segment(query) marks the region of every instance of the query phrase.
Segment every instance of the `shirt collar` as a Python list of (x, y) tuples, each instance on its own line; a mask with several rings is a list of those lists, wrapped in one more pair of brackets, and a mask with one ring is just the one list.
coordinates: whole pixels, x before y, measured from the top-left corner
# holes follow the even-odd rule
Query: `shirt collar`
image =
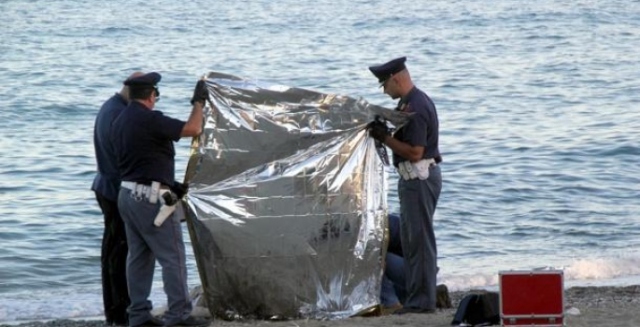
[(418, 87), (414, 86), (413, 87), (405, 96), (401, 97), (396, 108), (396, 110), (401, 110), (404, 104), (408, 103), (410, 98), (412, 98), (414, 93), (417, 92), (417, 88)]

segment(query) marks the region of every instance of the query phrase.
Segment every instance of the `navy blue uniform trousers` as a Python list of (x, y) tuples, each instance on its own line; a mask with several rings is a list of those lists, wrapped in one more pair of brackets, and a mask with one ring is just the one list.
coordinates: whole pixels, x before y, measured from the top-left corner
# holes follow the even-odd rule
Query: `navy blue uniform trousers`
[(404, 180), (401, 176), (398, 183), (398, 191), (401, 217), (400, 224), (402, 251), (405, 261), (405, 272), (407, 297), (404, 304), (405, 308), (428, 310), (435, 310), (436, 306), (437, 249), (433, 223), (433, 218), (442, 187), (441, 169), (437, 164), (429, 168), (429, 177), (425, 180), (416, 179)]
[(101, 251), (101, 263), (104, 312), (107, 325), (117, 325), (122, 326), (128, 323), (126, 310), (130, 303), (126, 277), (126, 262), (128, 250), (124, 223), (118, 211), (117, 203), (106, 198), (99, 193), (95, 193), (97, 201), (100, 207), (104, 217), (104, 228)]
[(130, 326), (141, 324), (151, 319), (152, 304), (148, 299), (151, 291), (156, 259), (162, 268), (162, 276), (164, 287), (168, 302), (168, 308), (164, 315), (164, 321), (166, 325), (172, 325), (188, 318), (192, 310), (187, 283), (187, 277), (185, 249), (179, 216), (174, 212), (159, 228), (152, 224), (160, 208), (160, 203), (150, 204), (146, 198), (137, 196), (130, 190), (121, 187), (118, 200), (119, 209), (125, 223), (129, 252), (127, 263), (127, 274), (131, 304), (128, 309)]

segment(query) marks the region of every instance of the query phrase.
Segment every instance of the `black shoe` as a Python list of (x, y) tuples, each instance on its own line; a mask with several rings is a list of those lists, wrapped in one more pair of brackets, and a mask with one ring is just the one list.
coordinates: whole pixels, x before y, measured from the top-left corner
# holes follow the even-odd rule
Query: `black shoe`
[(400, 315), (409, 313), (424, 314), (430, 314), (435, 313), (435, 309), (411, 308), (413, 307), (404, 307), (402, 308), (397, 310), (392, 314)]
[(164, 326), (164, 322), (158, 318), (152, 317), (150, 317), (152, 318), (141, 324), (136, 325), (130, 327), (147, 327)]
[(183, 320), (176, 323), (170, 325), (166, 325), (166, 326), (177, 327), (183, 326), (196, 327), (205, 327), (210, 325), (211, 321), (207, 319), (199, 317), (189, 316), (189, 317)]

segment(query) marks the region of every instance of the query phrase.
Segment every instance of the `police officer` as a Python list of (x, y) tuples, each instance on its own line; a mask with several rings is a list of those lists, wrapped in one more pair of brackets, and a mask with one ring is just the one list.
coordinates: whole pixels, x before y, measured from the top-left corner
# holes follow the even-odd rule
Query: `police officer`
[[(124, 85), (119, 93), (114, 94), (101, 107), (96, 117), (94, 128), (94, 148), (98, 171), (95, 177), (91, 188), (94, 192), (104, 217), (104, 228), (101, 251), (101, 262), (103, 301), (106, 324), (123, 326), (128, 324), (126, 310), (130, 302), (126, 279), (126, 260), (128, 250), (124, 224), (118, 210), (117, 199), (120, 183), (116, 157), (111, 139), (110, 130), (111, 124), (126, 107), (129, 101), (129, 87)], [(130, 75), (130, 79), (143, 75), (140, 71)]]
[[(203, 122), (203, 108), (208, 92), (205, 82), (201, 80), (196, 86), (191, 102), (193, 107), (187, 122), (165, 116), (161, 111), (153, 110), (160, 94), (157, 84), (162, 79), (160, 74), (154, 72), (131, 78), (124, 82), (129, 88), (131, 103), (113, 123), (112, 130), (122, 184), (118, 196), (118, 207), (125, 223), (129, 252), (127, 263), (127, 274), (131, 304), (128, 309), (129, 326), (207, 326), (209, 321), (191, 316), (192, 306), (189, 296), (187, 280), (185, 249), (179, 217), (174, 213), (162, 223), (153, 224), (161, 209), (173, 208), (170, 194), (181, 191), (174, 179), (175, 153), (173, 142), (177, 142), (182, 137), (192, 137), (201, 134)], [(151, 316), (152, 304), (148, 299), (151, 289), (156, 259), (161, 266), (164, 288), (168, 301), (168, 308), (163, 317), (164, 321)]]
[(439, 129), (438, 117), (434, 103), (426, 94), (415, 86), (405, 65), (406, 57), (400, 57), (383, 64), (369, 67), (370, 71), (377, 77), (384, 92), (393, 99), (400, 99), (396, 110), (412, 114), (406, 124), (390, 135), (384, 123), (372, 122), (369, 126), (370, 136), (383, 143), (393, 151), (393, 164), (399, 171), (398, 192), (401, 217), (400, 222), (402, 251), (405, 260), (406, 290), (408, 294), (403, 307), (395, 313), (430, 313), (435, 311), (436, 301), (437, 250), (433, 224), (434, 215), (442, 184), (441, 171), (438, 165), (442, 160), (438, 147)]

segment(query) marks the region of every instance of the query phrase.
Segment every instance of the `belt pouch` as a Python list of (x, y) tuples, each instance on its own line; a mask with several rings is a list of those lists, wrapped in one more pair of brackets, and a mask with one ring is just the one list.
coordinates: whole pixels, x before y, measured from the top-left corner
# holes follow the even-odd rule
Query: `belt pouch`
[(431, 162), (423, 159), (415, 163), (410, 164), (412, 165), (417, 176), (420, 180), (424, 180), (428, 179), (429, 175), (429, 169)]
[(149, 201), (152, 205), (153, 204), (157, 203), (159, 190), (160, 188), (160, 183), (156, 181), (154, 181), (151, 183), (151, 187), (149, 197)]

